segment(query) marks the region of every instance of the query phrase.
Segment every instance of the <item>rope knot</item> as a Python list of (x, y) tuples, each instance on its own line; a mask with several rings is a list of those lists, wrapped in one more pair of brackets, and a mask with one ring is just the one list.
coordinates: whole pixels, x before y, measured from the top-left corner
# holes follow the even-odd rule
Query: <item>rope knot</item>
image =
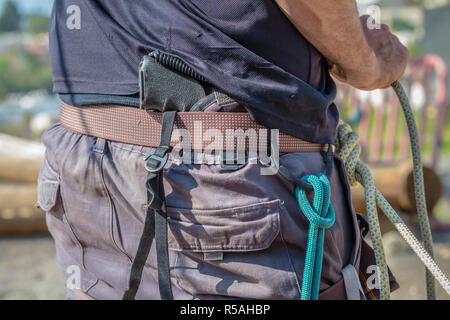
[(335, 221), (335, 215), (330, 199), (330, 186), (328, 178), (324, 174), (320, 173), (317, 175), (310, 175), (304, 176), (301, 180), (308, 182), (313, 186), (314, 192), (314, 198), (312, 208), (304, 190), (300, 188), (296, 187), (296, 195), (301, 209), (312, 226), (316, 228), (327, 229), (333, 225)]
[(341, 121), (339, 125), (337, 130), (336, 143), (336, 151), (340, 156), (344, 163), (345, 168), (350, 186), (356, 186), (358, 182), (355, 174), (356, 170), (355, 170), (360, 157), (361, 151), (361, 147), (359, 143), (359, 137), (357, 133), (353, 132), (351, 127), (347, 124)]
[(308, 234), (308, 239), (305, 260), (305, 265), (303, 274), (301, 300), (317, 300), (319, 292), (323, 257), (324, 243), (324, 235), (325, 229), (329, 228), (335, 223), (335, 214), (330, 199), (330, 186), (329, 181), (326, 175), (319, 173), (319, 174), (306, 176), (300, 179), (312, 184), (314, 193), (313, 208), (307, 198), (305, 190), (298, 187), (296, 189), (296, 196), (300, 207), (310, 223)]

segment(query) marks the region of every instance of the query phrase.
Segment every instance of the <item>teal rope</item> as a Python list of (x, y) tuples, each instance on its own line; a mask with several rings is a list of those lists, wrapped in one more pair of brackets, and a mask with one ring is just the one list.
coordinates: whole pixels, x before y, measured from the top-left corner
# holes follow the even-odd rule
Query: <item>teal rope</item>
[(324, 231), (335, 223), (335, 214), (330, 199), (330, 185), (327, 177), (323, 173), (305, 176), (301, 180), (308, 182), (313, 186), (314, 191), (313, 208), (311, 206), (304, 190), (298, 187), (295, 190), (296, 198), (303, 213), (310, 222), (304, 270), (303, 274), (301, 296), (301, 300), (317, 300), (319, 293), (322, 265), (323, 257)]

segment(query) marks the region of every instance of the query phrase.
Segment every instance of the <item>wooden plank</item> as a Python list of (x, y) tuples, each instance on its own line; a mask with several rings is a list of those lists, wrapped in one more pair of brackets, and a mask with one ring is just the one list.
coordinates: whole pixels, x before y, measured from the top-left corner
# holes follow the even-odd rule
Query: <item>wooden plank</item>
[(0, 183), (0, 234), (13, 234), (38, 233), (47, 232), (45, 221), (45, 214), (42, 210), (35, 207), (35, 205), (37, 198), (37, 185), (34, 183)]
[(45, 148), (41, 143), (33, 142), (18, 138), (3, 134), (0, 134), (0, 180), (27, 182), (36, 182), (40, 168), (43, 162), (45, 152)]
[[(416, 211), (414, 190), (413, 183), (413, 167), (411, 161), (398, 164), (383, 166), (369, 166), (373, 176), (376, 186), (392, 206), (396, 210), (409, 213)], [(436, 173), (430, 167), (424, 167), (424, 171), (425, 191), (427, 199), (427, 207), (430, 213), (441, 197), (442, 193), (442, 185), (440, 180)], [(356, 211), (365, 213), (365, 202), (364, 191), (362, 186), (352, 188), (352, 201)]]

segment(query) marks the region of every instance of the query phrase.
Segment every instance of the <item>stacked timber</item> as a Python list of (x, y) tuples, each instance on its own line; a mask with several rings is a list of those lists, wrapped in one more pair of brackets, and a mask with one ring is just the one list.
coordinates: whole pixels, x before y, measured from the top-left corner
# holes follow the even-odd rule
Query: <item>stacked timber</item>
[[(0, 134), (0, 234), (11, 233), (18, 233), (41, 232), (46, 231), (45, 216), (42, 210), (35, 207), (37, 196), (37, 181), (39, 170), (43, 162), (45, 150), (43, 144)], [(376, 186), (390, 203), (395, 210), (404, 213), (412, 213), (416, 211), (415, 203), (412, 162), (407, 162), (390, 166), (370, 166)], [(425, 193), (426, 193), (428, 210), (430, 213), (442, 195), (442, 185), (440, 179), (432, 169), (424, 166)], [(352, 189), (352, 201), (356, 211), (365, 214), (365, 200), (363, 188), (359, 186)]]
[[(415, 194), (413, 176), (413, 168), (412, 161), (407, 161), (402, 163), (393, 165), (389, 165), (369, 166), (373, 176), (375, 184), (378, 189), (397, 212), (407, 215), (416, 213)], [(441, 182), (435, 171), (427, 166), (423, 167), (426, 202), (429, 215), (440, 199), (443, 191)], [(362, 213), (366, 213), (364, 190), (360, 185), (352, 188), (352, 202), (356, 212)], [(379, 217), (383, 217), (379, 209)], [(390, 226), (390, 223), (385, 224)]]
[(46, 232), (45, 217), (43, 211), (35, 207), (37, 196), (37, 181), (39, 170), (43, 162), (45, 149), (42, 144), (10, 136), (4, 134), (0, 134), (0, 234), (42, 232)]

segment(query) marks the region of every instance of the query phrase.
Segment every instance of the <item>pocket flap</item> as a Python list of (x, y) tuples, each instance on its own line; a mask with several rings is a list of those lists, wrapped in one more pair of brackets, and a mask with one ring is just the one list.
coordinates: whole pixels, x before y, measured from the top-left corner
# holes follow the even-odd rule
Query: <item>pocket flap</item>
[(47, 182), (39, 184), (38, 191), (38, 201), (37, 206), (44, 210), (45, 211), (49, 211), (55, 206), (59, 185), (58, 183), (50, 182)]
[(60, 184), (58, 175), (55, 170), (51, 167), (46, 157), (43, 164), (40, 170), (38, 180), (38, 190), (37, 201), (36, 206), (42, 209), (47, 212), (51, 210), (55, 206), (59, 189)]
[(234, 208), (215, 210), (194, 210), (188, 209), (168, 208), (169, 236), (169, 249), (179, 251), (206, 252), (219, 251), (253, 251), (267, 249), (277, 236), (280, 228), (279, 216), (280, 200), (273, 200), (275, 201), (264, 202), (252, 205)]

